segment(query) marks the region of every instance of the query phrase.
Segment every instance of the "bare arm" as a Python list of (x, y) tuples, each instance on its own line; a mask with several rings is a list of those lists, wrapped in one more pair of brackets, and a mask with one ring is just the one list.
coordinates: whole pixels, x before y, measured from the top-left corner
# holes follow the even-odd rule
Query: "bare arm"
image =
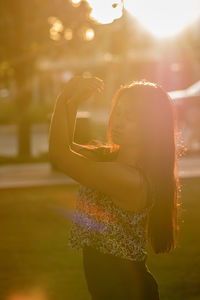
[(69, 121), (66, 117), (67, 115), (67, 111), (72, 113), (71, 117), (75, 120), (74, 115), (76, 114), (77, 104), (72, 101), (68, 102), (66, 98), (61, 94), (57, 99), (52, 118), (50, 127), (49, 142), (49, 155), (51, 160), (60, 170), (80, 183), (104, 192), (112, 197), (114, 203), (125, 209), (133, 211), (143, 208), (145, 204), (139, 197), (142, 188), (140, 175), (137, 169), (131, 169), (126, 166), (116, 162), (96, 162), (73, 151), (70, 147), (71, 138), (73, 134), (70, 134)]
[(73, 151), (81, 154), (95, 161), (96, 157), (95, 153), (91, 150), (87, 149), (85, 146), (74, 142), (74, 136), (76, 124), (76, 119), (78, 107), (78, 103), (77, 105), (75, 100), (74, 102), (72, 98), (71, 100), (66, 106), (66, 114), (68, 125), (69, 140), (70, 148)]
[(79, 92), (74, 92), (75, 89), (76, 91), (78, 87), (78, 83), (82, 77), (78, 76), (72, 79), (73, 82), (69, 83), (69, 85), (65, 87), (64, 92), (62, 96), (66, 99), (67, 103), (66, 108), (66, 115), (68, 127), (68, 131), (69, 143), (70, 149), (87, 157), (95, 161), (97, 157), (95, 153), (91, 149), (87, 148), (87, 146), (80, 144), (74, 142), (74, 136), (76, 125), (76, 120), (77, 112), (79, 104), (87, 99), (95, 91), (93, 90), (97, 88), (99, 92), (103, 89), (103, 81), (101, 82), (102, 86), (98, 88), (97, 82), (94, 86), (90, 85), (90, 89), (88, 91), (84, 91), (84, 92), (81, 96)]
[[(51, 121), (49, 135), (49, 153), (50, 157), (56, 155), (54, 154), (59, 153), (59, 149), (61, 149), (66, 146), (66, 148), (72, 147), (76, 120), (77, 110), (80, 103), (84, 101), (90, 97), (96, 90), (100, 91), (102, 88), (103, 81), (97, 78), (91, 79), (85, 79), (79, 76), (76, 76), (69, 81), (66, 85), (61, 93), (57, 97)], [(74, 144), (78, 146), (78, 144)]]

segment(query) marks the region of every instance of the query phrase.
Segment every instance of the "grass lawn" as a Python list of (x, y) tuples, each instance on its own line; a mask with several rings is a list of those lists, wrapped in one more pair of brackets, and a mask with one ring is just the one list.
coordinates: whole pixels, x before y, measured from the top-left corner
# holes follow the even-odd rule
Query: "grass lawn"
[[(54, 187), (1, 190), (0, 196), (0, 299), (4, 300), (6, 295), (22, 289), (27, 289), (39, 286), (47, 292), (49, 299), (62, 300), (88, 300), (90, 299), (83, 271), (81, 251), (68, 248), (67, 243), (68, 236), (71, 224), (70, 220), (60, 215), (53, 209), (51, 205), (57, 205), (68, 209), (73, 210), (75, 206), (77, 187), (73, 186), (61, 186), (59, 187)], [(199, 216), (200, 212), (200, 178), (194, 179), (182, 179), (181, 183), (183, 187), (182, 198), (182, 221), (180, 224), (180, 243), (176, 250), (172, 253), (168, 255), (156, 255), (150, 252), (147, 262), (149, 268), (157, 280), (159, 286), (161, 299), (166, 300), (170, 299), (173, 300), (195, 300), (200, 299), (200, 243), (199, 236), (200, 220)]]

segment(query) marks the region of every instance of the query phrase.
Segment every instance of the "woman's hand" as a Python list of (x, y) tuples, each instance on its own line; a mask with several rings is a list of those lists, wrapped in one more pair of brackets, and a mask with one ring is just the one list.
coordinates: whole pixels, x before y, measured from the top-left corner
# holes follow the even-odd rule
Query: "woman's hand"
[(73, 103), (79, 104), (85, 101), (86, 100), (96, 92), (101, 92), (104, 88), (104, 82), (100, 78), (96, 77), (85, 78), (80, 76), (75, 76), (68, 82), (61, 93), (62, 97), (66, 99), (66, 101), (75, 102)]

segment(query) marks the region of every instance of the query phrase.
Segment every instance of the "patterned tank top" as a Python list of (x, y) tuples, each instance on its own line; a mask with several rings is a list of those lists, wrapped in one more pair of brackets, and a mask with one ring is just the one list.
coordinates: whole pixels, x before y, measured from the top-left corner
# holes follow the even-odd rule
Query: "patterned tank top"
[(111, 197), (101, 191), (80, 185), (77, 199), (75, 212), (74, 212), (72, 225), (69, 236), (68, 243), (68, 247), (76, 249), (80, 249), (87, 245), (95, 248), (101, 252), (111, 254), (123, 258), (135, 261), (141, 261), (145, 260), (147, 256), (146, 247), (146, 224), (148, 215), (155, 202), (154, 194), (149, 181), (143, 172), (144, 177), (147, 181), (148, 185), (147, 201), (148, 205), (144, 209), (139, 212), (133, 212), (117, 206), (111, 199)]

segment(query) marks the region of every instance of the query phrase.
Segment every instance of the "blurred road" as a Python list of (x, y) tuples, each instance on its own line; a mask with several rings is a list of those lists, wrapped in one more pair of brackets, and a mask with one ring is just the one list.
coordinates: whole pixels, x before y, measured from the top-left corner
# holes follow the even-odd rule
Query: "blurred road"
[[(11, 188), (31, 187), (36, 186), (63, 185), (64, 184), (78, 184), (63, 173), (57, 171), (51, 168), (50, 163), (35, 163), (33, 164), (21, 164), (9, 165), (0, 167), (0, 189)], [(200, 177), (200, 155), (195, 157), (187, 157), (179, 158), (178, 162), (179, 168), (179, 178), (196, 177)]]

